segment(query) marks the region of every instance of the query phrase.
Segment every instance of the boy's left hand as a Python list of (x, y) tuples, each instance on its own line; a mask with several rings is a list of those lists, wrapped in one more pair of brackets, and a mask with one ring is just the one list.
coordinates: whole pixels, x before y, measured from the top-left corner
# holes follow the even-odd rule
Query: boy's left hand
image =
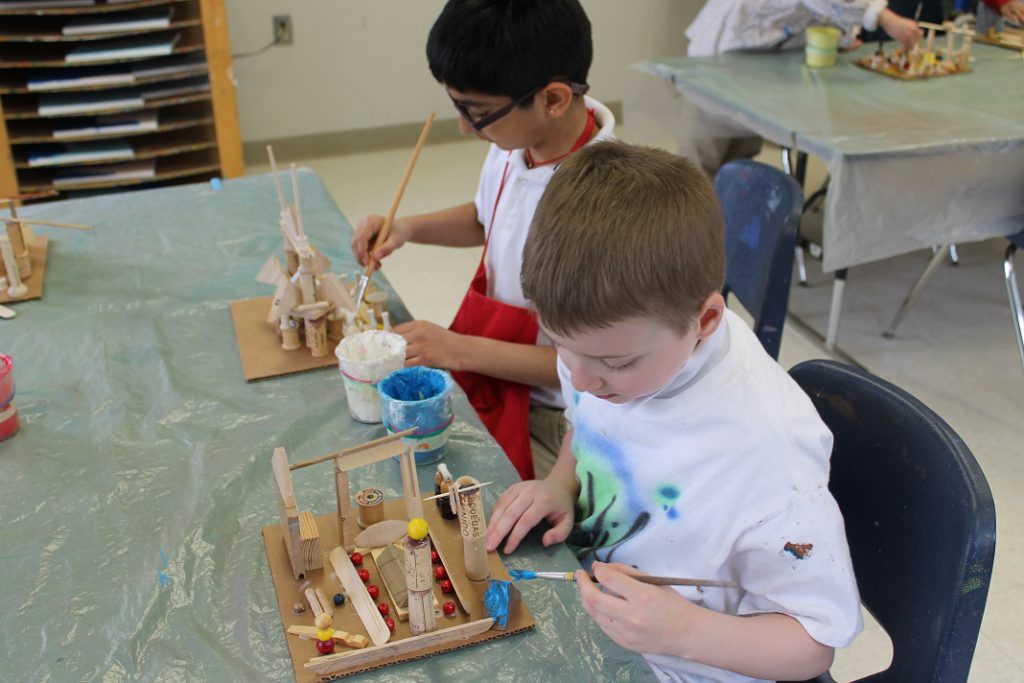
[[(575, 573), (583, 607), (607, 636), (626, 649), (649, 654), (675, 654), (682, 639), (702, 610), (669, 587), (650, 585), (630, 578), (644, 573), (626, 565), (595, 562), (592, 570), (600, 586), (593, 581), (583, 571)], [(611, 592), (602, 591), (601, 586)]]
[(422, 321), (413, 321), (396, 326), (394, 331), (404, 337), (407, 343), (406, 354), (406, 366), (425, 366), (452, 371), (460, 371), (462, 355), (459, 349), (463, 336), (433, 323)]

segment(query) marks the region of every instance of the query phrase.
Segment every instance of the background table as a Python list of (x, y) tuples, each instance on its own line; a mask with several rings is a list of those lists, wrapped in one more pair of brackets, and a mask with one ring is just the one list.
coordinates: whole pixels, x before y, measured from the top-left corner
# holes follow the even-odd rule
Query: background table
[[(874, 43), (854, 53), (841, 53), (836, 67), (812, 71), (803, 64), (803, 51), (767, 53), (732, 53), (712, 58), (670, 58), (642, 62), (637, 68), (665, 80), (713, 119), (722, 119), (785, 147), (822, 157), (831, 175), (825, 214), (823, 268), (830, 271), (945, 243), (973, 241), (1018, 232), (1024, 224), (1024, 63), (1019, 52), (975, 44), (974, 73), (915, 81), (899, 81), (854, 66), (851, 60), (875, 51)], [(698, 136), (703, 132), (692, 128), (685, 133)]]
[[(44, 299), (17, 306), (18, 318), (0, 322), (0, 352), (12, 354), (22, 430), (0, 446), (0, 679), (22, 681), (293, 680), (260, 531), (278, 520), (269, 460), (275, 446), (286, 445), (293, 463), (384, 435), (382, 426), (357, 424), (349, 418), (341, 378), (333, 368), (250, 384), (244, 383), (227, 303), (270, 292), (253, 278), (269, 254), (281, 252), (277, 201), (269, 175), (227, 181), (219, 192), (204, 184), (26, 207), (24, 216), (95, 224), (93, 233), (50, 230), (51, 248)], [(466, 650), (365, 674), (365, 680), (648, 680), (654, 677), (642, 659), (610, 642), (583, 612), (573, 584), (534, 581), (521, 585), (525, 602), (536, 618), (537, 630)], [(455, 426), (446, 461), (453, 472), (496, 482), (483, 493), (489, 511), (497, 495), (518, 477), (458, 391)], [(300, 172), (305, 230), (334, 262), (334, 271), (349, 274), (355, 266), (346, 248), (352, 231), (313, 172)], [(336, 505), (330, 469), (311, 468), (294, 473), (302, 507), (323, 515)], [(507, 563), (512, 567), (551, 570), (579, 567), (564, 546), (543, 550), (535, 535)], [(388, 461), (353, 472), (353, 490), (373, 484), (390, 496), (400, 496), (398, 465)], [(397, 321), (409, 318), (404, 306), (392, 296), (390, 307)], [(421, 467), (424, 490), (432, 489), (432, 467)]]

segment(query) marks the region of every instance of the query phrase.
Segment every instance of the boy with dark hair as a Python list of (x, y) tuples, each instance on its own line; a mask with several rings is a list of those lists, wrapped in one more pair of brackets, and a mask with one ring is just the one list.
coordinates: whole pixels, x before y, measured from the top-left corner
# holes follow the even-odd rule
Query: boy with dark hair
[[(452, 246), (485, 246), (481, 265), (449, 330), (421, 320), (396, 327), (408, 342), (408, 364), (450, 369), (487, 427), (524, 478), (532, 478), (535, 462), (542, 474), (553, 464), (565, 427), (553, 349), (526, 306), (519, 280), (522, 250), (537, 201), (558, 164), (587, 143), (612, 137), (615, 121), (609, 109), (585, 96), (592, 51), (590, 23), (577, 0), (449, 0), (430, 31), (426, 50), (430, 68), (460, 113), (460, 129), (492, 144), (480, 177), (475, 201), (427, 214), (396, 218), (387, 240), (377, 247), (374, 257), (382, 259), (407, 241)], [(360, 264), (367, 263), (369, 246), (383, 224), (382, 216), (369, 216), (361, 220), (351, 246)]]
[[(847, 645), (861, 628), (859, 600), (840, 512), (827, 487), (832, 438), (807, 396), (765, 352), (746, 324), (726, 308), (720, 291), (725, 277), (723, 221), (710, 180), (691, 162), (663, 151), (607, 142), (583, 149), (557, 171), (538, 206), (524, 252), (522, 286), (558, 351), (558, 365), (571, 425), (554, 468), (545, 480), (518, 483), (501, 495), (491, 515), (486, 546), (512, 552), (530, 529), (544, 520), (552, 526), (541, 538), (545, 546), (567, 540), (607, 591), (602, 591), (582, 571), (576, 574), (583, 606), (605, 633), (622, 646), (643, 653), (662, 681), (805, 680), (829, 669), (835, 648)], [(648, 585), (632, 578), (641, 573), (734, 582), (736, 587), (679, 588)]]

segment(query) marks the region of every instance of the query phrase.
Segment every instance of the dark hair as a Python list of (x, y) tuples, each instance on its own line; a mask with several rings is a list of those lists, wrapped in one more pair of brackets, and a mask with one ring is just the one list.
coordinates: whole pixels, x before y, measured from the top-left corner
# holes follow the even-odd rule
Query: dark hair
[(713, 186), (706, 175), (689, 160), (662, 150), (609, 141), (589, 144), (562, 163), (551, 179), (537, 207), (524, 248), (521, 278), (524, 293), (534, 306), (544, 327), (563, 336), (602, 328), (632, 317), (647, 317), (683, 334), (690, 330), (708, 296), (721, 289), (725, 278), (724, 223)]
[(460, 91), (503, 96), (520, 97), (557, 79), (586, 84), (592, 57), (591, 24), (578, 0), (449, 0), (430, 30), (426, 50), (430, 70), (437, 81)]

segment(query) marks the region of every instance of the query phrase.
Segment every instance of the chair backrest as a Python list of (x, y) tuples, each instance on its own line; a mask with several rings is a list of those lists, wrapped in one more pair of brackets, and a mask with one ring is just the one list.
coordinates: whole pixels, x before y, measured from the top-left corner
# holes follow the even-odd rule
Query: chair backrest
[(724, 215), (726, 230), (726, 294), (733, 292), (754, 319), (754, 331), (769, 354), (777, 360), (788, 302), (794, 253), (803, 203), (803, 190), (794, 179), (776, 168), (755, 161), (737, 160), (725, 164), (716, 175), (714, 184)]
[(995, 549), (995, 509), (987, 481), (972, 453), (952, 428), (921, 402), (899, 388), (864, 371), (837, 362), (814, 360), (796, 365), (789, 373), (809, 396), (834, 436), (830, 488), (843, 514), (850, 550), (863, 603), (893, 640), (893, 661), (888, 669), (860, 680), (875, 682), (966, 681), (985, 608)]

